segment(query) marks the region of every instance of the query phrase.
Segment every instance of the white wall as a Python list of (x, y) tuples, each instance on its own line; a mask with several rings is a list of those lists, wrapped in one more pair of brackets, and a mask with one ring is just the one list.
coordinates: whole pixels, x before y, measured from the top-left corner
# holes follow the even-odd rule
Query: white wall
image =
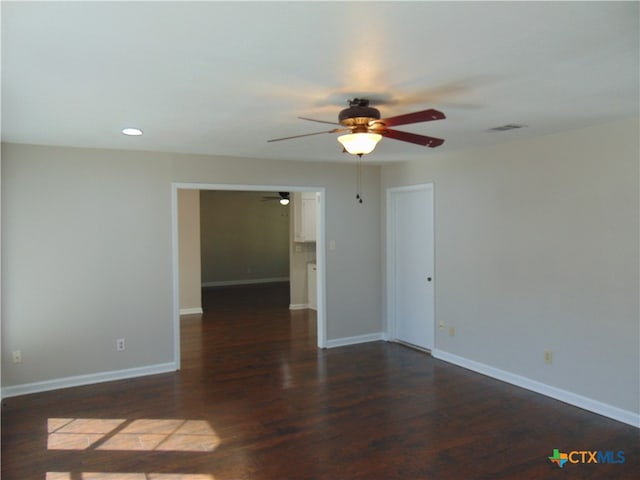
[[(354, 164), (298, 163), (191, 155), (2, 144), (2, 166), (2, 376), (3, 388), (69, 377), (165, 364), (173, 361), (171, 208), (171, 182), (246, 185), (286, 185), (326, 188), (326, 238), (335, 240), (336, 249), (326, 253), (327, 340), (380, 332), (383, 326), (380, 299), (380, 220), (379, 167), (366, 167), (364, 181), (367, 197), (363, 206), (354, 203)], [(11, 363), (11, 351), (22, 349), (24, 362), (18, 366)], [(115, 338), (127, 338), (127, 351), (115, 352)]]
[[(436, 349), (632, 412), (640, 413), (639, 248), (639, 120), (632, 120), (455, 154), (433, 154), (419, 162), (383, 167), (381, 179), (383, 188), (435, 182), (436, 284), (436, 320), (456, 328), (456, 336), (437, 330)], [(553, 351), (553, 365), (542, 362), (545, 348)]]

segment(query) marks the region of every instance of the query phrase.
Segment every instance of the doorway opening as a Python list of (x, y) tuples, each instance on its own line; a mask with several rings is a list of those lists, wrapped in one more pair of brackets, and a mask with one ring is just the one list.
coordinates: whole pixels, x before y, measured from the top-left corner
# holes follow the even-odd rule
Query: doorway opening
[[(203, 192), (243, 192), (255, 195), (259, 194), (265, 197), (265, 201), (270, 201), (270, 196), (276, 198), (282, 192), (289, 192), (293, 195), (303, 193), (312, 193), (317, 200), (317, 210), (314, 222), (313, 229), (316, 233), (314, 255), (314, 278), (315, 282), (314, 299), (316, 310), (316, 328), (317, 346), (324, 349), (326, 345), (325, 286), (325, 260), (324, 256), (325, 220), (325, 191), (323, 187), (303, 186), (267, 186), (224, 184), (208, 184), (172, 183), (172, 226), (173, 248), (173, 305), (174, 362), (177, 370), (181, 368), (181, 360), (180, 281), (181, 266), (180, 265), (178, 192), (185, 190)], [(301, 247), (298, 243), (288, 245), (292, 252), (300, 251)], [(244, 273), (250, 277), (252, 272), (249, 265)], [(287, 280), (295, 281), (291, 274)], [(248, 278), (247, 284), (253, 282)], [(296, 307), (291, 303), (292, 310)], [(279, 278), (284, 281), (287, 278)], [(277, 277), (270, 280), (278, 280)]]

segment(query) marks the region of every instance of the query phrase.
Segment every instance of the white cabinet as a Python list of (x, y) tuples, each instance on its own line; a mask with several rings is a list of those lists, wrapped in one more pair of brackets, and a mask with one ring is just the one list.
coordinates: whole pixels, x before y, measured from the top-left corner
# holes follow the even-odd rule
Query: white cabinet
[(317, 194), (314, 192), (295, 192), (293, 196), (294, 220), (294, 242), (316, 242)]

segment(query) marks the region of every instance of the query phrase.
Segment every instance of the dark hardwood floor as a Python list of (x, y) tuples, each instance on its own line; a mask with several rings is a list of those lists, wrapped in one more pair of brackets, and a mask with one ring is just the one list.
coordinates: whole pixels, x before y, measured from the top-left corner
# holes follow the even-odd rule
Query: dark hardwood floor
[[(2, 414), (2, 480), (103, 480), (368, 479), (640, 479), (640, 438), (638, 429), (434, 359), (427, 355), (393, 343), (377, 342), (327, 350), (316, 350), (315, 317), (312, 311), (288, 311), (288, 285), (209, 289), (204, 292), (205, 316), (184, 316), (182, 331), (182, 370), (178, 372), (5, 399)], [(555, 449), (567, 453), (573, 451), (624, 451), (624, 464), (565, 464), (562, 470), (548, 459)]]

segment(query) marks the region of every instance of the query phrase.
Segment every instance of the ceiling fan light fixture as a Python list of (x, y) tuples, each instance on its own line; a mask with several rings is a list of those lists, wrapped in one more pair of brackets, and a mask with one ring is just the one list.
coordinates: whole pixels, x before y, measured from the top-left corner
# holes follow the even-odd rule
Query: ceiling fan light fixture
[(361, 155), (371, 153), (375, 148), (377, 144), (381, 139), (382, 135), (374, 133), (353, 133), (340, 136), (337, 139), (343, 146), (348, 153), (356, 155)]
[(280, 198), (279, 203), (284, 206), (289, 205), (290, 201), (290, 193), (288, 192), (278, 192), (280, 196)]

